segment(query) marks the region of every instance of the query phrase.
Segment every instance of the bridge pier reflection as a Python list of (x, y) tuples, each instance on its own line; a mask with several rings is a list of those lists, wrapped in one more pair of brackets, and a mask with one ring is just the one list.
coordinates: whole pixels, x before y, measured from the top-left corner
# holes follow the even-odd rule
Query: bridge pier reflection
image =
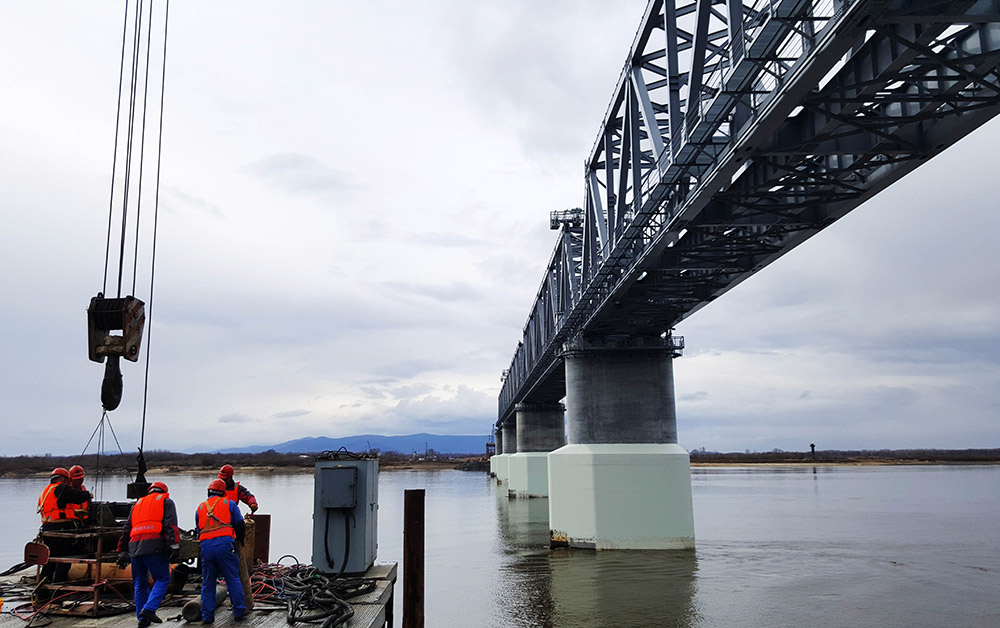
[(698, 564), (695, 551), (645, 552), (593, 552), (548, 548), (548, 504), (546, 499), (508, 500), (498, 491), (497, 508), (498, 531), (504, 558), (501, 566), (504, 584), (497, 592), (507, 625), (551, 626), (672, 626), (684, 628), (699, 625), (699, 616), (696, 600)]
[(680, 350), (670, 337), (628, 341), (628, 345), (598, 339), (578, 339), (566, 344), (564, 356), (566, 373), (567, 445), (548, 455), (550, 545), (602, 549), (685, 549), (694, 547), (694, 530), (689, 455), (677, 443), (676, 420), (672, 362)]
[(548, 453), (566, 444), (565, 429), (565, 407), (559, 403), (521, 403), (516, 406), (517, 453), (511, 455), (509, 462), (509, 492), (511, 497), (543, 497), (548, 495)]

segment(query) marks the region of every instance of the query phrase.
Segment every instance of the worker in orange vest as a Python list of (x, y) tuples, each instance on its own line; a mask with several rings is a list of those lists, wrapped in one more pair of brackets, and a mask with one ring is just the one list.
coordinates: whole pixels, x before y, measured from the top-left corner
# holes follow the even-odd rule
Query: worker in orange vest
[[(146, 628), (152, 623), (163, 622), (156, 614), (170, 583), (169, 558), (172, 550), (179, 548), (180, 536), (176, 507), (168, 492), (168, 487), (158, 480), (150, 485), (147, 495), (139, 499), (133, 506), (125, 524), (118, 546), (119, 555), (118, 566), (123, 569), (130, 560), (133, 583), (135, 607), (139, 628)], [(149, 586), (150, 576), (154, 586)]]
[(208, 485), (208, 499), (200, 504), (196, 511), (196, 529), (200, 541), (202, 576), (201, 600), (202, 604), (202, 622), (213, 623), (216, 604), (215, 593), (216, 581), (220, 573), (224, 577), (233, 609), (234, 619), (238, 621), (246, 616), (246, 602), (239, 574), (236, 543), (242, 545), (245, 534), (245, 524), (236, 503), (226, 497), (226, 483), (221, 479), (215, 479)]
[[(70, 484), (73, 488), (84, 491), (87, 490), (83, 483), (85, 476), (85, 471), (83, 467), (79, 465), (75, 465), (69, 468)], [(80, 520), (83, 524), (87, 523), (89, 512), (89, 501), (77, 504), (71, 504), (67, 506), (68, 512), (73, 517)]]
[[(43, 536), (46, 531), (65, 531), (78, 527), (78, 522), (70, 507), (76, 504), (88, 504), (93, 496), (88, 492), (70, 486), (70, 474), (65, 468), (55, 468), (50, 475), (50, 479), (38, 500), (38, 512), (41, 516), (40, 534), (48, 547), (51, 557), (58, 557), (73, 554), (74, 540)], [(50, 582), (62, 582), (68, 579), (70, 564), (49, 562), (42, 567), (40, 579)]]
[(231, 465), (227, 464), (220, 468), (218, 478), (224, 481), (226, 486), (226, 497), (232, 502), (237, 503), (241, 501), (249, 506), (252, 513), (256, 512), (259, 506), (255, 497), (247, 488), (234, 480), (234, 469)]

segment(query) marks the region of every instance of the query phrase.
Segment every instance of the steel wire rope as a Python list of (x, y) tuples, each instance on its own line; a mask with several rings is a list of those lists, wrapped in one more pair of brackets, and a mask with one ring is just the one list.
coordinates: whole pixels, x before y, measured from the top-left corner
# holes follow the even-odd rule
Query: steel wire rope
[(141, 0), (136, 0), (136, 9), (134, 33), (132, 51), (132, 62), (130, 84), (129, 118), (126, 145), (126, 151), (122, 213), (117, 290), (117, 297), (121, 299), (121, 290), (124, 271), (124, 260), (126, 248), (128, 207), (129, 203), (129, 191), (131, 180), (132, 154), (135, 129), (135, 112), (137, 96), (136, 86), (138, 81), (139, 55), (141, 41), (142, 21), (142, 11)]
[[(104, 446), (104, 439), (103, 428), (106, 422), (108, 426), (120, 454), (124, 457), (124, 453), (116, 434), (107, 411), (104, 410), (101, 418), (84, 447), (80, 455), (79, 463), (82, 459), (94, 438), (99, 434), (96, 455), (96, 471), (95, 476), (101, 484), (103, 490), (103, 477), (101, 471), (101, 456)], [(130, 474), (126, 466), (126, 474)]]
[[(149, 16), (147, 20), (145, 66), (143, 77), (143, 100), (141, 110), (141, 122), (137, 190), (135, 209), (135, 229), (133, 259), (133, 270), (131, 294), (135, 295), (136, 281), (138, 268), (139, 232), (142, 204), (142, 191), (143, 183), (146, 127), (149, 81), (150, 56), (152, 36), (153, 0), (150, 0), (149, 11)], [(162, 119), (162, 100), (161, 102), (161, 121)]]
[[(154, 206), (153, 229), (151, 252), (150, 284), (148, 299), (148, 306), (146, 350), (140, 440), (139, 449), (141, 453), (144, 445), (144, 432), (146, 420), (148, 393), (150, 355), (153, 309), (154, 283), (155, 278), (160, 180), (162, 160), (162, 147), (166, 66), (170, 0), (166, 0), (165, 4), (160, 96), (159, 126), (157, 143), (156, 176), (154, 187)], [(147, 53), (147, 75), (148, 73), (148, 51)]]
[(123, 24), (119, 84), (116, 108), (116, 120), (110, 195), (108, 224), (102, 293), (107, 293), (107, 278), (110, 255), (110, 245), (111, 241), (114, 207), (115, 182), (117, 170), (117, 157), (121, 116), (121, 98), (123, 89), (125, 60), (125, 49), (127, 38), (129, 0), (124, 0), (125, 13)]

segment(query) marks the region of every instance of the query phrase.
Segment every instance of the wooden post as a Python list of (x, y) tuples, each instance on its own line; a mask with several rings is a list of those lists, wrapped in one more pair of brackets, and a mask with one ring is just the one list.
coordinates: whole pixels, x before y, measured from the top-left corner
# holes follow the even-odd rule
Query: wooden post
[(404, 490), (403, 561), (403, 609), (402, 628), (424, 628), (424, 532), (425, 526), (424, 489)]
[(254, 606), (250, 576), (250, 569), (253, 565), (254, 531), (254, 521), (250, 518), (245, 518), (245, 534), (244, 543), (241, 547), (237, 542), (238, 550), (238, 561), (240, 578), (244, 594), (246, 607), (247, 611), (253, 610)]
[(264, 563), (269, 563), (270, 514), (265, 514), (255, 513), (250, 516), (254, 523), (254, 531), (253, 553), (254, 565), (258, 559)]

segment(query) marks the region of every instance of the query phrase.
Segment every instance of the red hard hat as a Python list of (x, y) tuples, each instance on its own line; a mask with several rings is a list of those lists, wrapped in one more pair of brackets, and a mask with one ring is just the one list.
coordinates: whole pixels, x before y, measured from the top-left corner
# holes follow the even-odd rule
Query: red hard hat
[(160, 481), (156, 481), (150, 485), (149, 492), (158, 491), (164, 493), (168, 493), (168, 489), (166, 484)]
[(79, 479), (85, 479), (85, 472), (82, 466), (78, 465), (73, 465), (69, 470), (69, 477), (74, 480)]
[(225, 479), (234, 477), (234, 469), (231, 465), (227, 464), (220, 469), (218, 476), (221, 479)]
[(56, 468), (50, 473), (50, 477), (59, 476), (63, 477), (70, 480), (70, 473), (64, 468)]
[(208, 487), (208, 491), (213, 491), (226, 492), (226, 486), (224, 481), (220, 479), (216, 479), (211, 481)]

